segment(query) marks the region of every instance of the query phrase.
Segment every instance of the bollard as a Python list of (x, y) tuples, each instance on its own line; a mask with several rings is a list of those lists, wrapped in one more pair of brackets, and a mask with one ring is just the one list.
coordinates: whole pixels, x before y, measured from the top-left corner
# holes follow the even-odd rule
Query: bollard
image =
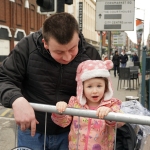
[(130, 96), (126, 96), (125, 99), (125, 101), (135, 100), (139, 101), (139, 97)]

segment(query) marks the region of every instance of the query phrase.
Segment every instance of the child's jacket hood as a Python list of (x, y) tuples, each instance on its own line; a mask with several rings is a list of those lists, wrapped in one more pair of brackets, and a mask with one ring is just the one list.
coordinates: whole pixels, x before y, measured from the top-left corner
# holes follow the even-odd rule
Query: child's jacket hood
[(77, 97), (79, 101), (79, 102), (81, 105), (85, 105), (86, 103), (86, 99), (84, 95), (83, 94), (83, 81), (93, 78), (98, 77), (104, 77), (108, 78), (108, 90), (109, 91), (105, 92), (104, 96), (104, 100), (110, 100), (112, 98), (113, 94), (113, 92), (110, 81), (109, 80), (110, 73), (109, 72), (109, 68), (110, 70), (113, 66), (113, 64), (111, 60), (102, 61), (100, 60), (88, 60), (86, 61), (85, 61), (80, 64), (79, 65), (77, 69), (76, 82), (77, 80)]

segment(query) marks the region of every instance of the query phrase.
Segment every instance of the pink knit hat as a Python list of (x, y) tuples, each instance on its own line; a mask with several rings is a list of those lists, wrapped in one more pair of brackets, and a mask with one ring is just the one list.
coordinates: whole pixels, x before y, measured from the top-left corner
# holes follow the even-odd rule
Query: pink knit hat
[(102, 61), (100, 60), (88, 60), (86, 61), (85, 61), (79, 64), (78, 68), (77, 69), (76, 82), (77, 80), (77, 97), (79, 101), (79, 102), (81, 105), (85, 105), (86, 103), (86, 99), (84, 95), (83, 94), (83, 81), (93, 78), (98, 77), (104, 77), (108, 78), (108, 90), (104, 95), (104, 100), (110, 100), (112, 98), (113, 94), (113, 92), (109, 79), (110, 74), (108, 70), (112, 68), (113, 66), (113, 64), (111, 60)]

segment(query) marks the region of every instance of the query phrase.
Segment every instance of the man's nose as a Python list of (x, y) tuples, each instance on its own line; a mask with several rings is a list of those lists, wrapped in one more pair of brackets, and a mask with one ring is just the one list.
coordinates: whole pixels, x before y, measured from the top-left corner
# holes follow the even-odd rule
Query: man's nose
[(68, 61), (70, 61), (71, 57), (70, 53), (65, 53), (63, 56), (63, 60)]

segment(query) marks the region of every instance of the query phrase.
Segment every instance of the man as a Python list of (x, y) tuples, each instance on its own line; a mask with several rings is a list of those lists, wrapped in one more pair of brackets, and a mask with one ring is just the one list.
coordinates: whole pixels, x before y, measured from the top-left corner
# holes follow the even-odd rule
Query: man
[(118, 51), (115, 51), (115, 53), (113, 57), (112, 56), (112, 60), (114, 65), (114, 77), (116, 77), (116, 71), (118, 75), (119, 73), (119, 68), (120, 62), (120, 58), (118, 54)]
[[(76, 83), (75, 81), (76, 69), (79, 63), (86, 60), (91, 59), (100, 59), (98, 52), (91, 45), (86, 43), (83, 36), (79, 31), (78, 23), (72, 15), (68, 13), (56, 13), (45, 20), (42, 30), (36, 32), (22, 39), (11, 52), (11, 53), (3, 62), (0, 68), (0, 96), (1, 102), (5, 107), (9, 107), (13, 109), (15, 121), (19, 125), (18, 130), (18, 146), (24, 146), (30, 148), (34, 150), (43, 150), (44, 144), (44, 137), (45, 123), (44, 119), (45, 117), (45, 113), (34, 111), (28, 102), (36, 103), (54, 105), (59, 101), (64, 101), (68, 102), (70, 96), (76, 95)], [(71, 127), (62, 128), (53, 123), (51, 119), (51, 114), (48, 114), (47, 121), (46, 149), (55, 150), (68, 150), (68, 133)]]
[(139, 58), (135, 52), (132, 58), (133, 63), (140, 61), (139, 60)]
[(125, 54), (125, 50), (123, 50), (120, 56), (120, 59), (121, 67), (124, 68), (126, 67), (126, 64), (128, 60), (128, 56)]

